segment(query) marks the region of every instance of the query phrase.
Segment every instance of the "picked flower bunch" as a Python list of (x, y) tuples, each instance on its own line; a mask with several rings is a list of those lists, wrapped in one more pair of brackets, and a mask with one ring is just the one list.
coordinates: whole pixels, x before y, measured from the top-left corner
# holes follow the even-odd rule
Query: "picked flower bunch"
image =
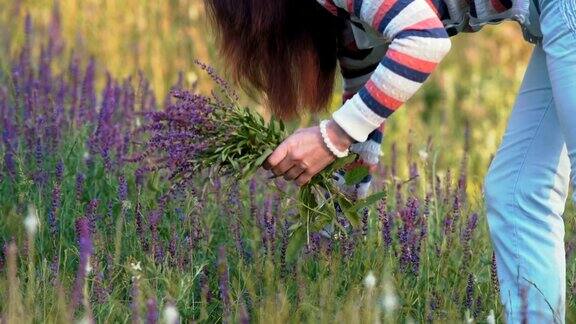
[[(181, 188), (192, 180), (194, 176), (203, 173), (225, 175), (236, 182), (252, 176), (278, 145), (289, 135), (283, 122), (273, 118), (268, 122), (255, 111), (238, 105), (238, 97), (226, 82), (216, 74), (212, 68), (201, 64), (202, 68), (208, 72), (217, 85), (218, 90), (207, 96), (176, 88), (171, 91), (172, 100), (163, 111), (148, 112), (147, 122), (138, 131), (146, 135), (143, 150), (131, 160), (142, 164), (143, 169), (166, 172), (174, 188)], [(302, 246), (308, 241), (310, 234), (321, 230), (330, 223), (341, 227), (340, 223), (336, 221), (338, 216), (346, 217), (352, 226), (358, 226), (360, 222), (359, 211), (382, 198), (384, 194), (378, 193), (360, 200), (355, 200), (339, 190), (333, 178), (333, 174), (355, 160), (355, 154), (344, 158), (338, 159), (317, 175), (307, 184), (300, 187), (297, 201), (299, 213), (290, 229), (291, 233), (288, 251), (288, 256), (295, 256)], [(368, 174), (368, 168), (358, 166), (345, 174), (346, 185), (356, 185)]]

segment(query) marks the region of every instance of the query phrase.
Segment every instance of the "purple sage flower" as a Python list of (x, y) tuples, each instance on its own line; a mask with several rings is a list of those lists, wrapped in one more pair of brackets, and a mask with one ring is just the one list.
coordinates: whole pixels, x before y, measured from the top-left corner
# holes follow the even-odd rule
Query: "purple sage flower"
[(218, 264), (219, 282), (220, 296), (222, 305), (223, 313), (223, 322), (228, 322), (230, 316), (231, 308), (229, 292), (229, 281), (228, 266), (226, 258), (226, 250), (224, 246), (220, 246), (218, 252)]
[(76, 233), (79, 249), (79, 265), (72, 295), (72, 304), (71, 302), (72, 309), (76, 309), (81, 302), (83, 295), (83, 290), (85, 283), (86, 277), (90, 268), (90, 258), (93, 252), (93, 245), (91, 235), (89, 218), (83, 217), (76, 219)]
[(149, 298), (147, 302), (147, 310), (146, 323), (149, 324), (154, 324), (158, 323), (159, 315), (158, 306), (156, 298)]

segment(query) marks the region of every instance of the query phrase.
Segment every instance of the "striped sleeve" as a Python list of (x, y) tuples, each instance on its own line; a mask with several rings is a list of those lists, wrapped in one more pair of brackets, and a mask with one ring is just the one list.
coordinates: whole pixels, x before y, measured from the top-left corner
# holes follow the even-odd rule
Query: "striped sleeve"
[(333, 115), (333, 119), (353, 138), (359, 142), (364, 142), (372, 131), (378, 128), (383, 122), (418, 90), (450, 49), (451, 45), (448, 35), (437, 15), (426, 0), (317, 0), (331, 12), (343, 9), (368, 23), (382, 34), (390, 42), (388, 50), (364, 86)]
[(351, 22), (349, 22), (340, 37), (339, 41), (338, 58), (341, 74), (343, 78), (343, 89), (344, 97), (347, 99), (360, 90), (366, 83), (379, 64), (387, 49), (387, 43), (370, 48), (362, 49), (358, 48), (353, 32)]

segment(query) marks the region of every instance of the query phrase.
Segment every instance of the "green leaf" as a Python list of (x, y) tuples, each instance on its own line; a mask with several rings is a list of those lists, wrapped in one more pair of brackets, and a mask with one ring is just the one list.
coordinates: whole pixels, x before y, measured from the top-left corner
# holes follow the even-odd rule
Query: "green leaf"
[(272, 149), (268, 148), (263, 153), (254, 163), (254, 165), (258, 166), (258, 167), (262, 165), (267, 158), (273, 151)]
[(360, 224), (360, 217), (358, 213), (354, 210), (352, 208), (352, 203), (344, 197), (340, 196), (339, 198), (338, 196), (338, 202), (344, 214), (352, 226), (356, 228), (361, 225)]
[(341, 169), (346, 165), (353, 162), (356, 158), (356, 154), (352, 154), (348, 156), (347, 157), (338, 159), (336, 160), (326, 168), (327, 171), (331, 173), (337, 170)]
[(364, 166), (358, 166), (346, 172), (345, 177), (345, 181), (347, 185), (355, 185), (361, 182), (365, 177), (369, 175), (369, 171), (368, 167)]
[(305, 226), (300, 226), (294, 231), (290, 237), (287, 249), (287, 253), (286, 255), (288, 263), (293, 263), (296, 259), (298, 257), (299, 253), (307, 242), (307, 235)]
[(365, 198), (358, 200), (354, 205), (350, 207), (351, 211), (359, 211), (359, 210), (370, 206), (384, 198), (386, 196), (386, 192), (382, 191), (377, 193), (376, 193), (369, 196)]

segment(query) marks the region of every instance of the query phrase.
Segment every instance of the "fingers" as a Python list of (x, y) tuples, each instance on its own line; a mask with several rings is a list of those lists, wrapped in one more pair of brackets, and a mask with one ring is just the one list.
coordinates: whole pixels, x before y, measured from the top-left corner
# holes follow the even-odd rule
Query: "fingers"
[(284, 160), (287, 155), (288, 151), (288, 147), (284, 143), (279, 146), (274, 151), (266, 160), (263, 164), (263, 168), (267, 170), (271, 169), (277, 165), (282, 161)]
[(303, 186), (309, 182), (311, 182), (310, 181), (314, 175), (308, 172), (304, 172), (294, 181), (296, 182), (298, 186)]
[(279, 163), (272, 167), (272, 171), (276, 176), (280, 176), (283, 175), (294, 166), (294, 164), (293, 160), (288, 157), (286, 157)]
[(294, 180), (298, 178), (304, 171), (305, 173), (306, 168), (303, 166), (297, 165), (295, 165), (287, 171), (284, 175), (284, 179), (288, 181)]

